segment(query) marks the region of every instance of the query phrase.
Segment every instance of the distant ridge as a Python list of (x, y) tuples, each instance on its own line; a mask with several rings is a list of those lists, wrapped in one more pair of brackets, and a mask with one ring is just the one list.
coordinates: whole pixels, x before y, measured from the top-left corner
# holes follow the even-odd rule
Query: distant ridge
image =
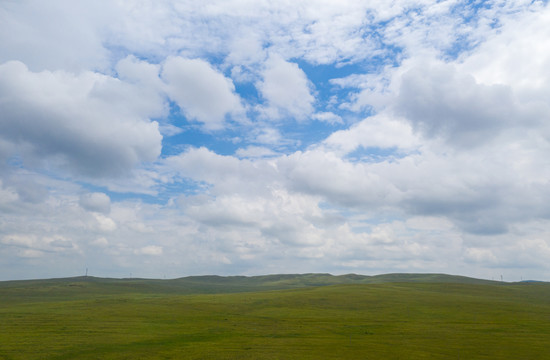
[(372, 276), (355, 274), (333, 275), (326, 273), (307, 273), (305, 274), (283, 274), (256, 276), (247, 277), (245, 276), (194, 276), (175, 279), (174, 281), (205, 283), (221, 285), (234, 284), (257, 286), (283, 286), (287, 287), (318, 286), (322, 286), (344, 284), (367, 284), (403, 282), (446, 283), (483, 284), (500, 284), (501, 282), (473, 278), (462, 276), (442, 274), (413, 274), (399, 273), (376, 275)]
[(215, 275), (193, 276), (164, 280), (157, 279), (127, 278), (119, 279), (88, 276), (34, 280), (0, 281), (0, 293), (4, 295), (11, 294), (15, 296), (38, 297), (47, 294), (54, 294), (60, 298), (71, 296), (75, 296), (84, 298), (88, 295), (97, 294), (109, 295), (135, 293), (146, 294), (213, 294), (247, 292), (292, 289), (336, 285), (403, 283), (437, 283), (485, 285), (504, 285), (509, 283), (485, 280), (461, 276), (442, 274), (407, 274), (399, 273), (370, 276), (354, 274), (334, 275), (323, 273), (308, 273), (304, 274), (281, 274), (254, 276), (219, 276)]

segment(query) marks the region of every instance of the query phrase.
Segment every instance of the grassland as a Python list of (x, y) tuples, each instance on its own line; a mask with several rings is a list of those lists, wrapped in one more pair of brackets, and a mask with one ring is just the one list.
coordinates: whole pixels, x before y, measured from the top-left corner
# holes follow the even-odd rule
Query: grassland
[(243, 278), (198, 277), (163, 281), (136, 279), (123, 280), (84, 278), (15, 282), (0, 282), (0, 359), (545, 359), (550, 355), (550, 283), (507, 284), (441, 275), (389, 275), (385, 277), (334, 276), (319, 274)]

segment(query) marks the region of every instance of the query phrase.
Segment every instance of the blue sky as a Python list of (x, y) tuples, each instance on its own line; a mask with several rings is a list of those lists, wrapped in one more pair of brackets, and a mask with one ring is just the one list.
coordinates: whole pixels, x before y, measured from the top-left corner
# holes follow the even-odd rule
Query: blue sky
[(545, 1), (460, 1), (400, 0), (389, 2), (304, 1), (282, 2), (256, 1), (51, 1), (25, 0), (0, 3), (0, 224), (0, 280), (82, 275), (88, 267), (90, 275), (114, 277), (131, 276), (161, 278), (201, 274), (240, 275), (316, 272), (376, 274), (394, 272), (439, 272), (487, 278), (550, 280), (550, 207), (545, 201), (550, 194), (550, 126), (548, 96), (550, 92), (550, 10)]

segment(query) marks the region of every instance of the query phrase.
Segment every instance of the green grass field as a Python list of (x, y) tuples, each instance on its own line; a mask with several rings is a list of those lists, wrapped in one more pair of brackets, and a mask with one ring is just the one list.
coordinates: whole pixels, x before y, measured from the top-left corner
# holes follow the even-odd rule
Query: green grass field
[(453, 277), (437, 278), (427, 276), (387, 278), (390, 283), (368, 277), (349, 278), (310, 274), (299, 276), (232, 278), (209, 277), (174, 280), (120, 280), (88, 278), (14, 282), (0, 282), (0, 359), (544, 359), (550, 357), (550, 283), (505, 284)]

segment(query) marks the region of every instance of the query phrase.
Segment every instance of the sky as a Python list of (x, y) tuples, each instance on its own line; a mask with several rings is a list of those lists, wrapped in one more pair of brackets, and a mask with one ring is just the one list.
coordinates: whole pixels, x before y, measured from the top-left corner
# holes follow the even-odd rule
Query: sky
[(334, 1), (190, 0), (2, 0), (0, 8), (0, 280), (78, 276), (169, 278), (203, 274), (236, 275), (325, 272), (335, 274), (444, 273), (507, 281), (550, 280), (550, 10), (546, 1), (506, 0), (469, 1), (451, 0)]

